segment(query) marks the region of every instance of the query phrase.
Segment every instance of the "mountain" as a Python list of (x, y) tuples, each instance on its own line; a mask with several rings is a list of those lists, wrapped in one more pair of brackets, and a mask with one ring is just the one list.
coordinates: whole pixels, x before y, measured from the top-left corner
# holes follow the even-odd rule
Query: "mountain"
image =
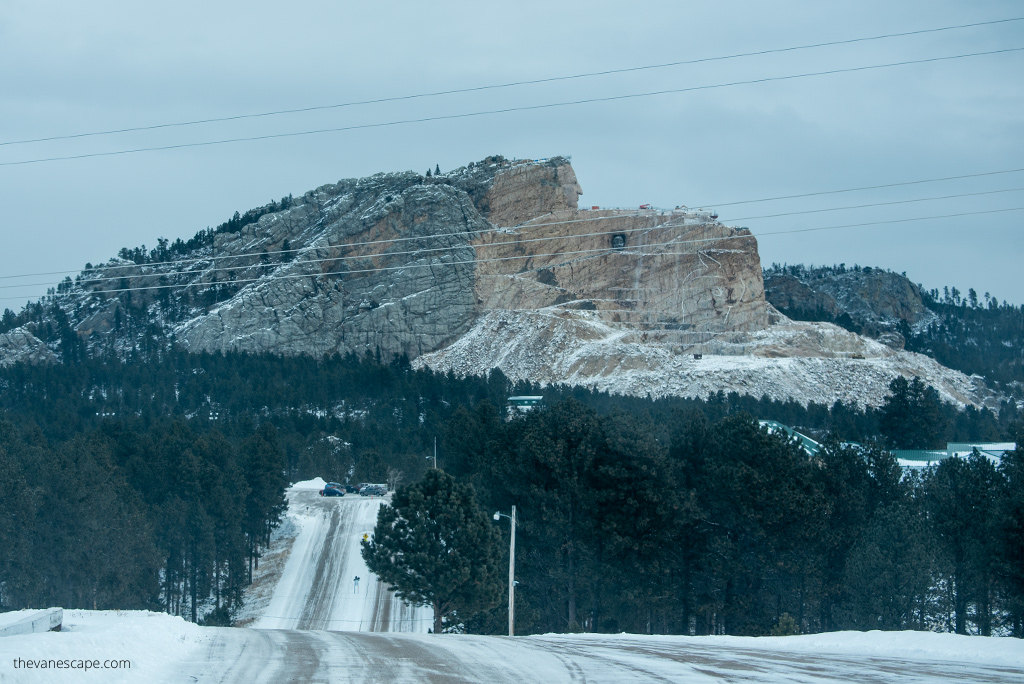
[[(369, 354), (383, 358), (406, 356), (415, 364), (464, 375), (500, 368), (510, 379), (579, 384), (628, 394), (702, 396), (717, 390), (805, 402), (879, 404), (894, 374), (922, 377), (951, 402), (979, 405), (989, 399), (983, 384), (921, 355), (891, 347), (826, 322), (795, 322), (768, 304), (755, 237), (748, 230), (721, 225), (714, 213), (680, 207), (670, 211), (579, 208), (581, 189), (568, 157), (512, 161), (496, 155), (444, 174), (391, 173), (341, 181), (240, 214), (185, 241), (160, 240), (156, 249), (122, 249), (118, 257), (85, 270), (18, 314), (5, 312), (0, 333), (0, 363), (66, 361), (97, 354), (140, 355), (176, 346), (195, 352), (239, 351), (293, 355)], [(815, 306), (837, 312), (843, 297), (823, 293)]]
[(1024, 397), (1024, 308), (999, 301), (988, 292), (981, 297), (972, 289), (964, 296), (955, 288), (927, 290), (909, 280), (905, 275), (878, 268), (855, 266), (810, 267), (774, 264), (763, 272), (767, 301), (792, 319), (833, 322), (853, 332), (868, 336), (895, 348), (923, 353), (951, 368), (984, 378), (987, 385), (997, 391)]

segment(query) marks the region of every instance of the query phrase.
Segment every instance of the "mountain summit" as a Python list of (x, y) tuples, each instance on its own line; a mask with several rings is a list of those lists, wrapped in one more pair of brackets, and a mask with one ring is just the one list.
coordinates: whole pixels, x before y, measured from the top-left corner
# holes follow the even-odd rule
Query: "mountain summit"
[(185, 242), (160, 240), (157, 249), (123, 249), (118, 257), (64, 281), (47, 300), (7, 316), (0, 340), (0, 364), (100, 353), (125, 355), (174, 343), (195, 352), (234, 351), (296, 355), (373, 354), (386, 358), (404, 355), (417, 364), (466, 375), (499, 367), (512, 379), (583, 384), (613, 391), (653, 396), (731, 391), (804, 401), (878, 403), (894, 373), (921, 376), (957, 403), (980, 403), (977, 384), (923, 356), (892, 349), (827, 323), (794, 323), (767, 304), (756, 240), (748, 229), (724, 226), (713, 212), (679, 207), (672, 210), (579, 208), (581, 189), (568, 157), (511, 161), (496, 155), (444, 174), (391, 173), (344, 180), (246, 212)]

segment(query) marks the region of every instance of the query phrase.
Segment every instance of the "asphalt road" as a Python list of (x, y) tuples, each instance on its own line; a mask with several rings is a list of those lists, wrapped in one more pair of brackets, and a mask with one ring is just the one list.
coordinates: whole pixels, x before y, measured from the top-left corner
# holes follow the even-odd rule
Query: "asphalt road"
[[(360, 542), (363, 535), (372, 533), (382, 499), (363, 497), (353, 494), (342, 497), (320, 497), (315, 489), (289, 491), (289, 507), (300, 528), (281, 578), (266, 609), (253, 626), (258, 628), (390, 632), (425, 632), (431, 625), (431, 612), (427, 609), (407, 606), (370, 572), (361, 556)], [(353, 581), (356, 576), (361, 577), (357, 586)]]
[(208, 649), (199, 660), (180, 665), (181, 681), (202, 683), (389, 682), (551, 683), (708, 682), (766, 683), (781, 682), (846, 682), (892, 684), (963, 682), (992, 683), (1024, 682), (1024, 669), (867, 657), (787, 653), (699, 644), (696, 640), (613, 636), (496, 637), (452, 635), (374, 634), (370, 633), (218, 628)]

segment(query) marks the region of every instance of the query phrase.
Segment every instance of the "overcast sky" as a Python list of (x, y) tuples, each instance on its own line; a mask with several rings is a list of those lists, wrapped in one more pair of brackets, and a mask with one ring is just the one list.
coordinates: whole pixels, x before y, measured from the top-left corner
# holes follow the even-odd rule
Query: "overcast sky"
[[(642, 203), (712, 207), (736, 201), (1004, 170), (1024, 167), (1024, 51), (889, 68), (425, 123), (154, 152), (0, 167), (0, 277), (59, 271), (105, 260), (123, 246), (154, 245), (158, 237), (185, 238), (251, 207), (330, 182), (380, 171), (450, 169), (495, 153), (518, 158), (570, 154), (584, 192), (580, 205), (635, 207)], [(136, 0), (76, 2), (4, 0), (0, 3), (0, 142), (330, 104), (670, 62), (1024, 16), (1020, 1), (680, 2), (343, 2), (326, 0), (142, 3)], [(719, 208), (723, 221), (750, 227), (758, 237), (762, 263), (853, 263), (891, 268), (930, 288), (949, 284), (1023, 304), (1024, 210), (772, 236), (781, 231), (1024, 207), (1024, 172), (977, 178)], [(0, 145), (0, 163), (454, 114), (691, 87), (1004, 49), (1024, 47), (1024, 21), (974, 28), (535, 85), (264, 118), (32, 144)], [(62, 276), (0, 279), (0, 307), (19, 308)], [(756, 217), (995, 190), (1010, 192), (770, 218)]]

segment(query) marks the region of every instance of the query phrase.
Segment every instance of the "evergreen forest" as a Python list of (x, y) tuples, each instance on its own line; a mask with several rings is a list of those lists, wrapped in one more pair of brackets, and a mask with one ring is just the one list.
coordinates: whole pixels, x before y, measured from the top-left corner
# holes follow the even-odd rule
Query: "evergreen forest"
[[(721, 393), (702, 399), (643, 399), (570, 388), (511, 383), (500, 371), (468, 379), (412, 368), (404, 357), (387, 362), (369, 355), (323, 358), (238, 354), (190, 354), (158, 347), (127, 359), (78, 357), (55, 365), (16, 365), (0, 370), (0, 611), (47, 604), (75, 608), (162, 610), (208, 624), (229, 624), (285, 510), (287, 483), (319, 476), (335, 481), (416, 482), (426, 474), (437, 438), (439, 467), (473, 490), (484, 511), (519, 509), (518, 632), (581, 631), (759, 634), (838, 629), (931, 629), (1023, 635), (1024, 465), (1017, 454), (997, 466), (980, 457), (949, 461), (924, 474), (903, 474), (886, 449), (960, 441), (1020, 440), (1021, 419), (1013, 401), (997, 412), (945, 405), (931, 388), (894, 379), (890, 400), (881, 408), (809, 405)], [(759, 426), (757, 419), (777, 420), (825, 441), (828, 447), (812, 458), (792, 440)], [(458, 616), (461, 630), (502, 634), (504, 613), (497, 609)], [(508, 412), (505, 401), (510, 394), (542, 394), (543, 407), (524, 414)]]

